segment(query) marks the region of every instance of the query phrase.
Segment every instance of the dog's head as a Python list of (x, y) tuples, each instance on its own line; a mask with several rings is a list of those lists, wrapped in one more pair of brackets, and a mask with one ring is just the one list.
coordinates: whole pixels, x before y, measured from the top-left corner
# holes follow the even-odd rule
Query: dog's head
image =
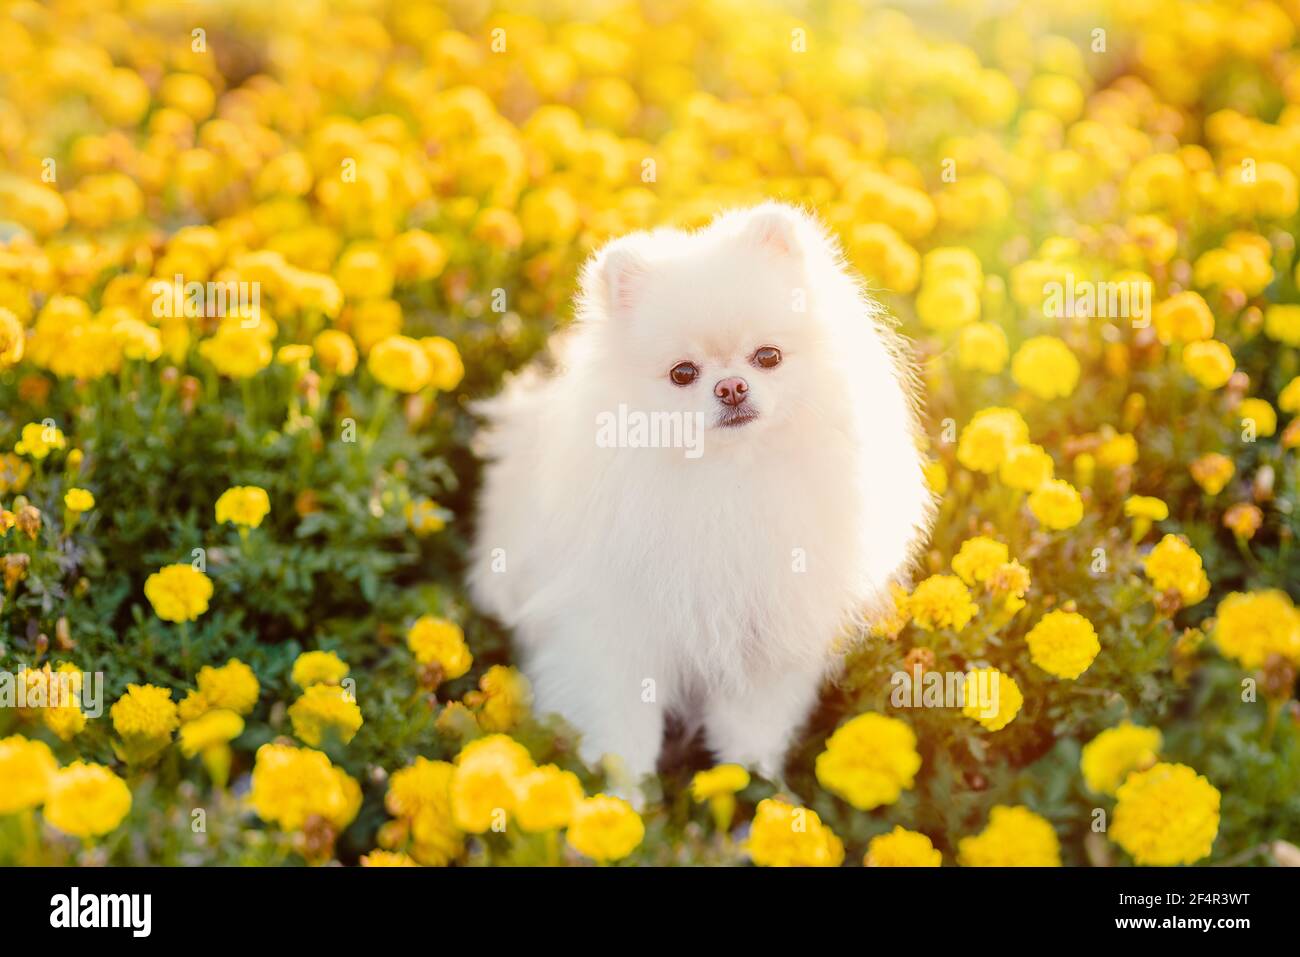
[(794, 207), (769, 202), (751, 209), (724, 214), (700, 231), (659, 230), (629, 235), (608, 244), (588, 263), (583, 282), (583, 319), (599, 323), (595, 361), (610, 397), (638, 409), (698, 415), (715, 441), (744, 441), (809, 414), (834, 414), (837, 391), (826, 328), (819, 311), (825, 303), (816, 277), (836, 268), (834, 251), (815, 222)]

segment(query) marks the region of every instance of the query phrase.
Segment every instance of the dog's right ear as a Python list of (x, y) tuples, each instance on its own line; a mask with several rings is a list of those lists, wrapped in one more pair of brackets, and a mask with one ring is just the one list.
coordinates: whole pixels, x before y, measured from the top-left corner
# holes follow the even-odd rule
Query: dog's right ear
[(587, 297), (601, 307), (602, 311), (612, 319), (623, 320), (634, 310), (649, 272), (649, 265), (643, 256), (622, 239), (608, 244), (592, 258), (584, 271), (583, 287)]

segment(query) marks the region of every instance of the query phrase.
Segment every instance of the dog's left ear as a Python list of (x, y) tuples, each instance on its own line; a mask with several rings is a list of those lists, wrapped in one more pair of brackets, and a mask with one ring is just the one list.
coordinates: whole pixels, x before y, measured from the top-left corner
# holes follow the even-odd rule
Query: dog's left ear
[(581, 284), (584, 300), (596, 309), (596, 315), (615, 320), (627, 320), (635, 310), (650, 271), (650, 265), (636, 247), (637, 234), (630, 234), (607, 244), (589, 259), (582, 269)]
[(793, 208), (775, 203), (768, 203), (751, 210), (742, 234), (745, 241), (766, 251), (779, 258), (800, 262), (805, 254), (801, 238), (802, 214)]

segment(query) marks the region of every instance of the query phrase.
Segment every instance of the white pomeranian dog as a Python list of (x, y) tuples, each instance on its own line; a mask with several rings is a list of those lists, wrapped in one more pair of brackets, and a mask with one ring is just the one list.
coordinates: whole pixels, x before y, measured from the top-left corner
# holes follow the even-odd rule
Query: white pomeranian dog
[(581, 733), (580, 753), (589, 764), (611, 753), (636, 777), (654, 771), (668, 715), (697, 730), (720, 761), (746, 765), (779, 780), (786, 749), (817, 700), (821, 683), (834, 669), (846, 634), (889, 610), (890, 582), (902, 580), (929, 527), (933, 508), (918, 449), (913, 380), (901, 355), (901, 340), (887, 328), (819, 223), (793, 206), (771, 203), (720, 215), (702, 230), (638, 232), (611, 242), (593, 256), (583, 272), (576, 324), (553, 344), (554, 370), (528, 370), (487, 404), (479, 451), (488, 459), (469, 577), (473, 600), (513, 629), (539, 714), (558, 712)]

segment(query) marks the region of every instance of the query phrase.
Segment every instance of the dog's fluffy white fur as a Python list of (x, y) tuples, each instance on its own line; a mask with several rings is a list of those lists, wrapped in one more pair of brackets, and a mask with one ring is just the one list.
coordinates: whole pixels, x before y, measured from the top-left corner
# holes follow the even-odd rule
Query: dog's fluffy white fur
[[(916, 443), (915, 387), (895, 336), (848, 270), (835, 243), (812, 217), (791, 206), (771, 203), (723, 214), (696, 233), (667, 229), (632, 234), (605, 245), (584, 269), (576, 323), (553, 347), (555, 371), (528, 370), (482, 408), (488, 419), (479, 450), (488, 458), (469, 579), (473, 600), (513, 629), (539, 714), (558, 712), (581, 733), (581, 754), (590, 762), (613, 752), (634, 776), (654, 771), (667, 714), (699, 728), (717, 757), (778, 777), (786, 748), (815, 703), (845, 633), (887, 609), (890, 582), (902, 579), (931, 521), (932, 505)], [(690, 458), (679, 448), (608, 448), (596, 443), (598, 417), (622, 405), (633, 410), (703, 414), (706, 425), (700, 457)], [(727, 377), (742, 377), (750, 388), (745, 403), (758, 417), (728, 428), (714, 385)], [(694, 363), (700, 375), (688, 386), (675, 385), (668, 372), (683, 361)], [(752, 359), (760, 346), (780, 349), (780, 365), (762, 369)]]

